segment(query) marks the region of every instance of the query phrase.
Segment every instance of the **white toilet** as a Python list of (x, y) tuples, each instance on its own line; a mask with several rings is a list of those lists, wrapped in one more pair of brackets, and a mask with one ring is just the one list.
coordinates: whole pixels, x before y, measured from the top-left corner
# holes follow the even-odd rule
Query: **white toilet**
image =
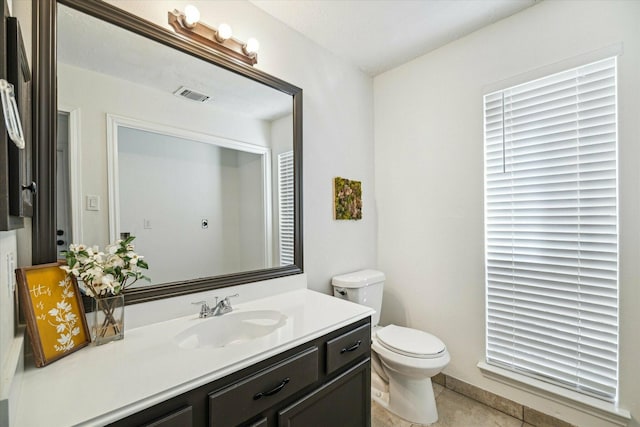
[(432, 385), (431, 378), (440, 372), (450, 362), (450, 356), (443, 342), (435, 336), (419, 330), (393, 325), (382, 327), (378, 325), (382, 301), (385, 277), (383, 273), (375, 270), (363, 270), (334, 277), (332, 281), (334, 296), (373, 308), (376, 312), (372, 317), (372, 398), (384, 407), (399, 416), (413, 423), (428, 425), (437, 421), (438, 417)]

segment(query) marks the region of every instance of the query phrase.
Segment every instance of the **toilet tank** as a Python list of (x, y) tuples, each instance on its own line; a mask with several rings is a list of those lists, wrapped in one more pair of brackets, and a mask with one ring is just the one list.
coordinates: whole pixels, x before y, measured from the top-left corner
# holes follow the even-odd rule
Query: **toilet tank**
[(377, 326), (379, 322), (385, 277), (384, 273), (374, 270), (366, 269), (333, 277), (332, 284), (334, 291), (334, 296), (356, 303), (370, 307), (376, 312), (372, 317), (372, 326)]

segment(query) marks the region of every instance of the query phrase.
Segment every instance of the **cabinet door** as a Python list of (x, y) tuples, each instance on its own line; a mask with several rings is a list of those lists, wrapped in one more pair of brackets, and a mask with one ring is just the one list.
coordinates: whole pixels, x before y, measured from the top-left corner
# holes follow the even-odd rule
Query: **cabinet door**
[(329, 426), (352, 427), (369, 427), (371, 423), (370, 376), (370, 358), (346, 371), (346, 372), (290, 406), (278, 412), (278, 426), (283, 427), (325, 427)]

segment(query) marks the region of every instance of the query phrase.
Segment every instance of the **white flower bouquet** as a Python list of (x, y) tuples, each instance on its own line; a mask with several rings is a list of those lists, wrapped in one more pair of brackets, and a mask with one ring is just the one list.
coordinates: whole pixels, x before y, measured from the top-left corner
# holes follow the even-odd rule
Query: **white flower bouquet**
[(133, 241), (135, 237), (131, 236), (123, 240), (119, 240), (106, 246), (104, 252), (100, 251), (98, 247), (88, 247), (82, 244), (71, 244), (68, 251), (63, 252), (68, 265), (59, 267), (67, 273), (67, 277), (77, 277), (85, 294), (93, 298), (93, 320), (91, 328), (93, 341), (97, 345), (124, 338), (124, 292), (126, 288), (140, 279), (150, 280), (140, 270), (149, 268), (145, 260), (134, 251)]
[(81, 244), (69, 244), (69, 250), (63, 252), (68, 265), (60, 267), (69, 275), (73, 275), (82, 282), (81, 286), (87, 295), (94, 298), (119, 295), (128, 287), (140, 279), (150, 279), (142, 274), (141, 269), (148, 269), (148, 265), (141, 256), (134, 252), (134, 246), (132, 242), (136, 237), (131, 236), (126, 239), (117, 241), (106, 246), (103, 253), (97, 246), (91, 247)]

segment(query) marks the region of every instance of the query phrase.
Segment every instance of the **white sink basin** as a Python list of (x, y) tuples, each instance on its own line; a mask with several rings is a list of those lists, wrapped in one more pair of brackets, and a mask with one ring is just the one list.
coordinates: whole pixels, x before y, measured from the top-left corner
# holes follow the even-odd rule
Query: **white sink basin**
[(189, 349), (200, 348), (219, 348), (251, 341), (266, 336), (283, 327), (286, 323), (287, 317), (278, 311), (272, 310), (251, 310), (234, 312), (201, 320), (198, 324), (187, 329), (176, 335), (174, 340), (180, 347)]

